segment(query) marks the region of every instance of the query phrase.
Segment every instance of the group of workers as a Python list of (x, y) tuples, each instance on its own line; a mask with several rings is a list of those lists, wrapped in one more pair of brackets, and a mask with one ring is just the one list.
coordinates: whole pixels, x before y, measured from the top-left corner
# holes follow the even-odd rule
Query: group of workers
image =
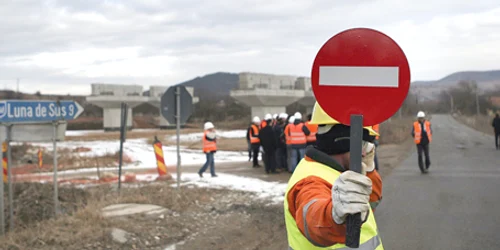
[[(249, 146), (249, 160), (253, 160), (253, 167), (259, 167), (258, 157), (261, 147), (266, 173), (276, 173), (278, 169), (284, 169), (292, 173), (285, 192), (284, 207), (285, 220), (289, 249), (350, 249), (346, 247), (347, 215), (361, 214), (362, 221), (359, 246), (360, 249), (383, 249), (373, 212), (382, 200), (382, 181), (377, 169), (376, 150), (379, 134), (378, 125), (363, 127), (362, 167), (361, 174), (350, 170), (350, 127), (340, 123), (327, 115), (317, 102), (306, 122), (302, 122), (302, 115), (297, 112), (292, 117), (285, 113), (265, 116), (263, 122), (256, 116), (247, 131), (247, 139)], [(417, 113), (417, 121), (413, 122), (412, 135), (418, 150), (418, 164), (422, 173), (427, 173), (430, 165), (429, 145), (432, 140), (432, 131), (430, 122), (426, 119), (423, 111)], [(203, 148), (207, 161), (198, 172), (201, 178), (209, 166), (212, 177), (216, 177), (213, 156), (217, 149), (214, 125), (207, 121), (204, 125)], [(421, 156), (425, 155), (425, 165)]]
[(252, 122), (247, 130), (248, 156), (254, 167), (260, 167), (258, 159), (259, 153), (261, 153), (265, 168), (266, 173), (271, 174), (286, 171), (293, 173), (299, 161), (304, 157), (307, 146), (315, 143), (318, 126), (310, 123), (311, 115), (308, 116), (308, 120), (304, 122), (300, 112), (296, 112), (293, 116), (285, 113), (271, 115), (267, 113), (262, 121), (258, 116), (253, 117)]

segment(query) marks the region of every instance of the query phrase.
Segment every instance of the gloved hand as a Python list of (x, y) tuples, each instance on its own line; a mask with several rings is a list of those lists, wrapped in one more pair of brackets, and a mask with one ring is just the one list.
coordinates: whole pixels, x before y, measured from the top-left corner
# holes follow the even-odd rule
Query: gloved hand
[(332, 188), (332, 201), (333, 205), (332, 212), (332, 217), (337, 224), (343, 224), (348, 214), (352, 214), (361, 213), (361, 217), (363, 222), (367, 220), (370, 207), (369, 202), (370, 195), (372, 191), (372, 181), (364, 175), (349, 170), (347, 171), (343, 172), (335, 182)]
[(372, 172), (375, 168), (374, 158), (375, 154), (375, 145), (372, 143), (366, 142), (366, 144), (364, 148), (365, 152), (365, 156), (362, 159), (362, 174), (364, 174), (364, 175), (368, 172)]

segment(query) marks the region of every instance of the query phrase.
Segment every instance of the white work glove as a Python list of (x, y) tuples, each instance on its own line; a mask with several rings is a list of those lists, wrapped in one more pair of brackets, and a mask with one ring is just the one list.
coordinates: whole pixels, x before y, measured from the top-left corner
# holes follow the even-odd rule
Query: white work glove
[(372, 172), (375, 168), (374, 158), (375, 154), (375, 146), (373, 143), (367, 142), (366, 141), (366, 145), (364, 146), (365, 154), (365, 155), (362, 159), (362, 174), (364, 174), (364, 175), (368, 172)]
[(348, 214), (352, 214), (361, 213), (361, 218), (364, 223), (367, 219), (370, 208), (369, 201), (370, 195), (372, 191), (372, 181), (364, 175), (349, 170), (344, 172), (343, 172), (335, 182), (332, 188), (332, 204), (333, 202), (332, 214), (334, 221), (338, 224), (343, 224)]

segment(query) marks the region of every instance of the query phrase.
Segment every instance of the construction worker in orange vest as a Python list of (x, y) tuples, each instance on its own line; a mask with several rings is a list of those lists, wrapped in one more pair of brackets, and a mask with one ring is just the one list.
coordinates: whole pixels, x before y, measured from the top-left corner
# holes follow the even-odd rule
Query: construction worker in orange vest
[(215, 173), (214, 159), (214, 155), (217, 150), (216, 141), (216, 135), (214, 126), (212, 122), (206, 122), (204, 125), (204, 134), (202, 139), (203, 147), (203, 151), (206, 155), (206, 161), (202, 168), (198, 171), (199, 176), (202, 177), (207, 168), (210, 167), (210, 172), (212, 177), (218, 177)]
[(375, 154), (374, 158), (375, 168), (378, 172), (379, 168), (377, 154), (377, 148), (379, 144), (379, 134), (380, 136), (379, 128), (379, 124), (377, 124), (372, 126), (373, 130), (378, 134), (375, 139), (374, 143), (375, 147)]
[(307, 116), (308, 121), (306, 122), (305, 123), (306, 128), (307, 127), (310, 132), (310, 133), (306, 138), (308, 147), (310, 145), (314, 145), (316, 142), (316, 134), (318, 129), (318, 125), (316, 124), (311, 124), (310, 122), (312, 117), (312, 113)]
[[(425, 119), (425, 114), (423, 111), (419, 111), (417, 115), (417, 121), (413, 122), (412, 136), (417, 147), (418, 153), (418, 164), (420, 169), (423, 174), (427, 173), (430, 166), (431, 165), (429, 153), (429, 145), (432, 141), (432, 132), (431, 123)], [(422, 158), (422, 154), (426, 155), (425, 156), (425, 168), (424, 163)]]
[(252, 151), (253, 163), (253, 167), (261, 167), (258, 163), (258, 157), (260, 149), (260, 143), (259, 134), (261, 122), (260, 117), (256, 116), (252, 119), (252, 123), (247, 132), (249, 137)]
[(310, 133), (309, 129), (306, 127), (302, 121), (302, 116), (298, 111), (292, 116), (295, 118), (293, 122), (286, 127), (284, 133), (287, 138), (289, 138), (289, 145), (290, 152), (289, 157), (289, 164), (288, 169), (292, 174), (299, 160), (303, 158), (305, 154), (305, 149), (307, 145), (307, 137)]
[(361, 213), (362, 223), (360, 230), (359, 249), (384, 250), (378, 229), (374, 214), (375, 209), (382, 199), (382, 181), (379, 174), (373, 167), (374, 147), (372, 143), (376, 134), (371, 127), (364, 127), (363, 131), (362, 166), (362, 173), (350, 172), (350, 127), (340, 123), (326, 114), (316, 102), (313, 112), (311, 123), (319, 124), (316, 143), (315, 147), (308, 147), (305, 157), (300, 162), (288, 182), (284, 200), (284, 211), (288, 245), (288, 249), (302, 250), (317, 249), (352, 249), (345, 246), (346, 232), (346, 219), (348, 215)]

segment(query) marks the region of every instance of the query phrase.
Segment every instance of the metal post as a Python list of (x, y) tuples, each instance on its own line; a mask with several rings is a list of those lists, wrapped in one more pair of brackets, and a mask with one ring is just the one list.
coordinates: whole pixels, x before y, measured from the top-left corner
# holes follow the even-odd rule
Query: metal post
[(477, 116), (481, 115), (480, 114), (479, 98), (478, 95), (479, 95), (478, 93), (478, 89), (476, 89), (475, 96), (476, 106)]
[(180, 104), (181, 106), (180, 98), (180, 94), (181, 90), (179, 85), (176, 88), (176, 124), (177, 144), (177, 188), (181, 187), (180, 186), (180, 173), (181, 175), (180, 169), (181, 165), (180, 146), (180, 117), (181, 109)]
[(127, 123), (127, 113), (128, 109), (126, 104), (122, 102), (121, 107), (121, 115), (120, 134), (120, 138), (119, 159), (119, 167), (118, 172), (119, 170), (118, 177), (118, 190), (120, 193), (121, 187), (121, 177), (122, 173), (123, 155), (123, 146), (125, 134)]
[[(350, 170), (358, 173), (362, 173), (362, 149), (363, 127), (363, 115), (351, 115), (350, 120)], [(353, 248), (358, 248), (359, 244), (361, 228), (361, 213), (356, 214), (347, 216), (346, 221), (347, 228), (346, 229), (346, 246)]]
[(53, 134), (53, 176), (54, 196), (54, 207), (55, 217), (57, 217), (59, 212), (58, 188), (58, 165), (57, 156), (58, 158), (57, 151), (57, 131), (58, 121), (54, 121)]
[(14, 210), (13, 203), (13, 194), (12, 173), (12, 166), (11, 149), (12, 131), (12, 125), (8, 125), (10, 126), (7, 126), (7, 152), (8, 180), (8, 187), (9, 213), (9, 231), (13, 231), (14, 227), (14, 223), (13, 210)]

